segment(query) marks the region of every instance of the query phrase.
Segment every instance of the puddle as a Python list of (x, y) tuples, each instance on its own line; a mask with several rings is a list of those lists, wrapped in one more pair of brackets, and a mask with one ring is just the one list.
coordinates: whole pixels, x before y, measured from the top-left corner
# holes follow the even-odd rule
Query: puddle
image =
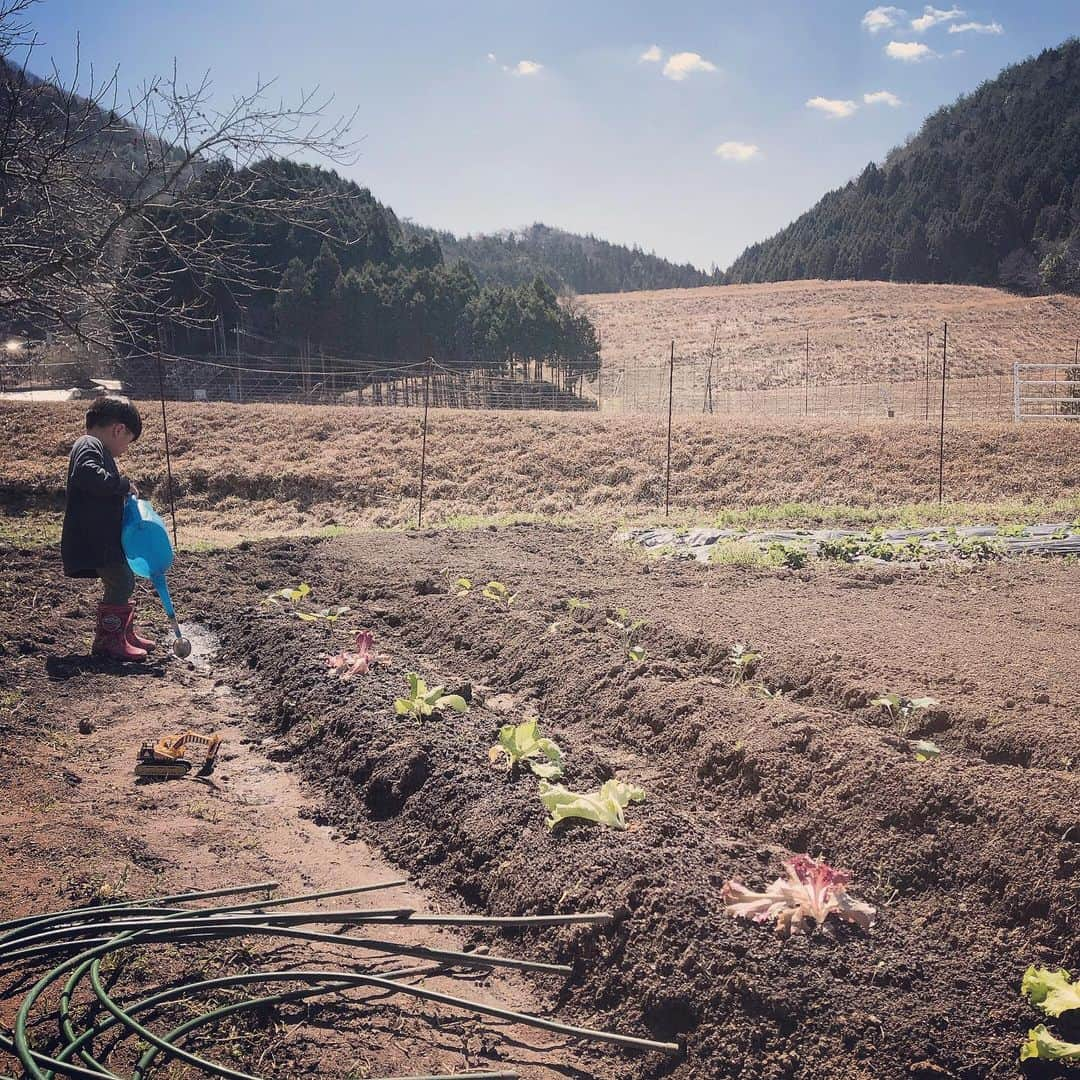
[(191, 653), (187, 660), (197, 668), (209, 668), (220, 646), (220, 642), (216, 634), (207, 627), (197, 622), (180, 622), (180, 628), (183, 635), (191, 644)]

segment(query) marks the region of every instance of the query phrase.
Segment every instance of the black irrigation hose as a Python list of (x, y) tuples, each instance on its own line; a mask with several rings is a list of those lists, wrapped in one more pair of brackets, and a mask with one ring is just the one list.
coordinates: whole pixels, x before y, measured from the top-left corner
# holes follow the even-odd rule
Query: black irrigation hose
[[(76, 921), (88, 916), (115, 911), (119, 908), (132, 907), (143, 911), (150, 905), (160, 905), (261, 891), (272, 891), (280, 887), (277, 882), (270, 881), (243, 886), (235, 886), (199, 892), (191, 892), (147, 898), (141, 901), (119, 901), (112, 904), (70, 909), (49, 913), (43, 916), (31, 915), (0, 922), (0, 935), (11, 929), (33, 923), (61, 921), (66, 917), (70, 921)], [(215, 909), (203, 909), (209, 911)], [(322, 894), (311, 894), (317, 896)]]
[[(275, 935), (303, 940), (357, 947), (390, 955), (404, 955), (467, 967), (499, 967), (550, 974), (569, 975), (573, 971), (569, 965), (524, 960), (485, 953), (438, 950), (423, 946), (412, 946), (371, 938), (356, 938), (344, 935), (307, 931), (289, 927), (274, 927)], [(219, 932), (209, 925), (205, 929), (182, 934), (168, 934), (168, 941), (210, 941), (255, 935), (267, 929), (256, 925), (228, 927)], [(4, 961), (60, 953), (112, 941), (113, 937), (98, 937), (73, 941), (63, 941), (32, 947), (9, 954)], [(148, 932), (148, 939), (160, 939), (158, 931)]]
[[(337, 982), (325, 986), (311, 987), (275, 995), (247, 999), (195, 1017), (166, 1034), (162, 1041), (171, 1045), (195, 1029), (213, 1020), (251, 1009), (305, 999), (320, 995), (337, 993), (354, 988)], [(158, 1046), (150, 1046), (137, 1063), (131, 1080), (144, 1080), (151, 1063), (162, 1051)], [(507, 1080), (516, 1080), (518, 1074), (514, 1072), (474, 1072), (452, 1074), (453, 1080), (471, 1080), (503, 1078)], [(443, 1076), (419, 1076), (399, 1078), (377, 1078), (377, 1080), (448, 1080)], [(386, 972), (383, 977), (400, 978), (413, 973), (407, 970), (399, 972)]]
[[(118, 1019), (111, 1014), (76, 1036), (73, 1032), (68, 1044), (58, 1053), (57, 1061), (65, 1062), (76, 1052), (83, 1054), (84, 1045), (119, 1023)], [(151, 1009), (174, 1000), (191, 996), (192, 988), (201, 984), (181, 984), (160, 991), (129, 1006), (126, 1012), (131, 1013)], [(399, 978), (429, 974), (443, 969), (442, 965), (428, 965), (382, 973), (385, 978)], [(65, 990), (73, 986), (90, 967), (92, 962), (88, 961), (73, 974)]]
[[(223, 907), (197, 909), (153, 908), (149, 906), (275, 888), (277, 883), (223, 889), (25, 917), (0, 924), (0, 963), (58, 952), (75, 953), (44, 974), (26, 994), (16, 1017), (14, 1040), (0, 1031), (0, 1049), (18, 1057), (31, 1080), (53, 1080), (56, 1074), (100, 1080), (120, 1080), (86, 1049), (95, 1037), (117, 1023), (151, 1045), (135, 1076), (140, 1080), (159, 1051), (224, 1077), (252, 1078), (173, 1046), (173, 1041), (201, 1024), (270, 1002), (295, 1000), (364, 987), (410, 996), (567, 1035), (641, 1049), (680, 1053), (678, 1045), (578, 1027), (399, 982), (407, 972), (278, 971), (249, 973), (176, 986), (121, 1008), (102, 985), (100, 963), (106, 955), (139, 945), (192, 943), (249, 936), (284, 937), (353, 947), (391, 955), (413, 956), (437, 962), (437, 967), (513, 967), (562, 974), (570, 973), (570, 967), (474, 953), (455, 952), (298, 928), (317, 923), (375, 923), (385, 925), (463, 925), (516, 927), (611, 922), (609, 913), (507, 917), (418, 915), (408, 908), (265, 914), (260, 908), (392, 887), (404, 881), (385, 883)], [(162, 1038), (135, 1022), (130, 1014), (207, 989), (253, 983), (290, 981), (320, 984), (264, 998), (247, 998), (199, 1015)], [(56, 1059), (30, 1048), (26, 1024), (34, 1003), (67, 972), (59, 1009), (61, 1035), (67, 1040)], [(71, 1023), (71, 1005), (77, 986), (88, 971), (96, 999), (111, 1014), (79, 1034)], [(517, 1074), (481, 1072), (454, 1075), (460, 1080), (470, 1077), (492, 1080)], [(84, 1066), (68, 1060), (78, 1052)], [(399, 1080), (445, 1080), (425, 1077)]]

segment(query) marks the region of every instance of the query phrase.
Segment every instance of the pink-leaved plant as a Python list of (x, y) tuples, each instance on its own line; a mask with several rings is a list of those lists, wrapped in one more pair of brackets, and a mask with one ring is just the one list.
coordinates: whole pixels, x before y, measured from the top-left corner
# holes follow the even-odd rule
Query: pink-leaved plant
[(850, 897), (846, 890), (851, 875), (803, 855), (797, 855), (783, 863), (786, 876), (778, 878), (763, 892), (753, 891), (734, 878), (726, 882), (722, 889), (725, 913), (735, 917), (749, 918), (756, 922), (774, 920), (777, 932), (785, 936), (798, 932), (809, 932), (832, 915), (866, 928), (871, 926), (876, 915), (874, 908)]
[(374, 653), (374, 636), (371, 631), (363, 630), (357, 632), (353, 650), (344, 650), (327, 658), (327, 665), (331, 672), (345, 681), (359, 675), (366, 675), (375, 663), (386, 659), (385, 655)]

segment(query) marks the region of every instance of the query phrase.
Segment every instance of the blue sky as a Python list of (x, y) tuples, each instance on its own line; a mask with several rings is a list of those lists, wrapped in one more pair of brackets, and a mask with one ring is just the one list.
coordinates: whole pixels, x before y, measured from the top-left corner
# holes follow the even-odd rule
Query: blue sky
[(726, 266), (747, 243), (766, 237), (918, 128), (923, 117), (1013, 63), (1080, 31), (1078, 0), (980, 0), (935, 8), (915, 5), (879, 7), (836, 0), (764, 0), (755, 4), (566, 0), (368, 3), (363, 0), (189, 0), (181, 4), (159, 0), (44, 0), (32, 13), (43, 43), (36, 67), (47, 57), (69, 71), (77, 32), (84, 57), (101, 70), (119, 64), (121, 85), (132, 86), (177, 64), (193, 80), (209, 69), (222, 99), (270, 75), (287, 97), (318, 84), (345, 111), (359, 109), (354, 131), (363, 140), (360, 160), (344, 171), (405, 217), (460, 233), (519, 227), (538, 221), (641, 246), (675, 260)]

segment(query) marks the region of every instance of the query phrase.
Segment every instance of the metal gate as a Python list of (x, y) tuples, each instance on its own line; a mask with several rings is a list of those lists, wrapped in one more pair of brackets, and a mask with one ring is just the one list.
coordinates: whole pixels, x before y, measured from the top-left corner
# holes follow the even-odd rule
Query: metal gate
[(1014, 417), (1015, 421), (1061, 419), (1080, 420), (1080, 364), (1075, 361), (1052, 364), (1014, 364)]

